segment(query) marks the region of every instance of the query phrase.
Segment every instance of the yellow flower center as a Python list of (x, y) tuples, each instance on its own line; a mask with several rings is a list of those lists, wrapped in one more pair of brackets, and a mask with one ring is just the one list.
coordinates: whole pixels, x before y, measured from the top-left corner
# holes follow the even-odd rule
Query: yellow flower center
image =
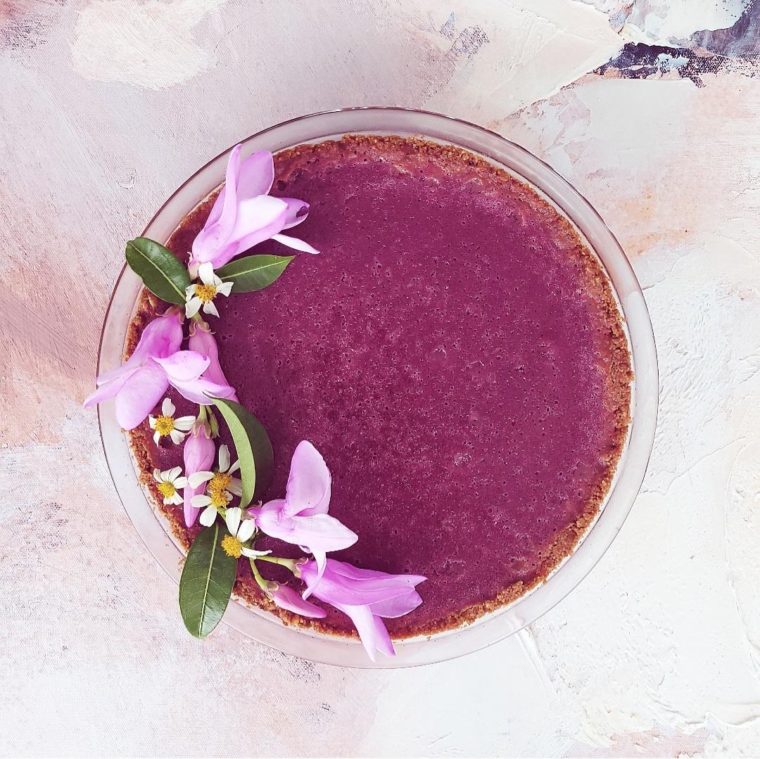
[(217, 508), (226, 506), (228, 502), (227, 493), (232, 477), (229, 473), (216, 472), (213, 477), (208, 483), (206, 491), (211, 500), (212, 504)]
[(175, 428), (173, 417), (160, 415), (155, 419), (155, 429), (158, 434), (162, 436), (168, 436)]
[(242, 543), (235, 537), (228, 534), (223, 537), (221, 544), (221, 546), (224, 551), (229, 557), (238, 558), (242, 555)]
[(226, 495), (225, 491), (213, 491), (207, 493), (211, 501), (211, 505), (212, 505), (216, 508), (225, 507), (229, 502)]
[(166, 499), (173, 497), (177, 492), (175, 487), (173, 483), (169, 482), (160, 482), (157, 486), (159, 491), (164, 497)]
[(212, 301), (216, 295), (217, 289), (214, 285), (200, 284), (195, 285), (195, 295), (204, 303)]

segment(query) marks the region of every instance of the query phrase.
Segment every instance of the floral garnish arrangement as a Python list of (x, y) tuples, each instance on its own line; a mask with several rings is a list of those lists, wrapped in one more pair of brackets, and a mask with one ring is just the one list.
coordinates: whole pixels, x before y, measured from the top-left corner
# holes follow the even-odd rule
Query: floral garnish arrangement
[[(201, 231), (194, 240), (186, 265), (160, 243), (141, 237), (127, 243), (126, 262), (142, 279), (145, 286), (169, 307), (145, 326), (131, 357), (120, 367), (97, 377), (97, 390), (84, 401), (86, 407), (113, 399), (117, 422), (127, 431), (146, 423), (155, 443), (183, 446), (183, 466), (153, 473), (155, 489), (166, 505), (182, 507), (187, 528), (199, 522), (202, 528), (190, 546), (181, 577), (179, 592), (180, 610), (187, 629), (196, 637), (206, 637), (222, 619), (233, 590), (240, 560), (247, 562), (258, 586), (274, 604), (296, 615), (324, 619), (326, 603), (351, 619), (371, 660), (379, 651), (392, 657), (395, 648), (381, 619), (404, 616), (423, 602), (415, 587), (427, 578), (415, 575), (396, 575), (356, 567), (327, 555), (355, 544), (359, 537), (330, 513), (331, 475), (322, 455), (308, 440), (300, 442), (293, 454), (284, 497), (263, 503), (255, 498), (265, 492), (271, 477), (273, 449), (265, 429), (250, 411), (241, 405), (220, 364), (214, 332), (205, 318), (218, 318), (217, 299), (262, 289), (277, 281), (295, 256), (240, 255), (269, 238), (302, 253), (319, 253), (306, 242), (282, 233), (306, 219), (309, 209), (305, 201), (269, 196), (274, 179), (273, 154), (262, 150), (241, 161), (240, 145), (231, 150), (224, 184)], [(273, 549), (256, 548), (263, 536), (299, 547), (305, 555), (295, 559), (273, 555)], [(176, 416), (176, 408), (166, 393), (170, 387), (198, 407), (194, 415)], [(266, 579), (267, 568), (275, 564), (293, 575), (288, 584)], [(228, 428), (237, 455), (234, 462), (227, 445), (218, 444), (220, 419)]]

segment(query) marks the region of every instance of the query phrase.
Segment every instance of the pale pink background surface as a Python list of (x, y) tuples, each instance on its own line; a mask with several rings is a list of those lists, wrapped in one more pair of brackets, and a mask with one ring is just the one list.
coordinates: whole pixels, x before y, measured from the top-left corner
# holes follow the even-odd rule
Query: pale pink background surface
[[(760, 194), (760, 86), (756, 13), (747, 0), (616, 1), (529, 0), (283, 0), (0, 0), (0, 308), (2, 319), (0, 518), (0, 752), (4, 755), (406, 755), (661, 756), (760, 753)], [(661, 361), (661, 418), (651, 469), (630, 518), (610, 552), (574, 594), (522, 634), (466, 659), (409, 671), (365, 672), (309, 664), (265, 649), (224, 626), (202, 644), (185, 634), (176, 606), (176, 588), (147, 553), (118, 502), (102, 457), (95, 414), (80, 409), (93, 381), (99, 330), (112, 286), (123, 262), (123, 247), (181, 181), (222, 148), (265, 126), (309, 111), (360, 104), (404, 105), (446, 112), (494, 128), (549, 162), (596, 205), (632, 259), (651, 308)], [(652, 46), (655, 65), (625, 62), (594, 74), (629, 42)], [(727, 36), (698, 32), (731, 27), (744, 11), (747, 24)]]

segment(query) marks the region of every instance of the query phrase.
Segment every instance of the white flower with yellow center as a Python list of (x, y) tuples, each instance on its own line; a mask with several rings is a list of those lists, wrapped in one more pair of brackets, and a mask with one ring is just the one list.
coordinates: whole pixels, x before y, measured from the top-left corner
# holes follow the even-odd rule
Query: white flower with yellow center
[(191, 474), (189, 478), (190, 485), (195, 488), (206, 482), (205, 494), (194, 495), (190, 503), (197, 508), (205, 508), (198, 519), (203, 526), (211, 526), (214, 522), (219, 511), (226, 508), (233, 496), (240, 496), (242, 492), (242, 484), (240, 479), (231, 476), (240, 469), (238, 461), (231, 465), (230, 460), (229, 448), (225, 445), (220, 445), (218, 453), (218, 468), (214, 471), (201, 471)]
[(170, 398), (164, 398), (161, 408), (161, 414), (158, 416), (149, 415), (149, 422), (150, 429), (154, 430), (153, 438), (155, 443), (159, 444), (160, 438), (168, 436), (175, 445), (181, 444), (192, 427), (195, 421), (195, 416), (185, 416), (174, 419), (175, 407)]
[(169, 470), (161, 471), (158, 469), (154, 469), (153, 476), (157, 484), (157, 488), (163, 497), (163, 503), (167, 505), (183, 505), (183, 496), (179, 493), (187, 484), (187, 478), (181, 475), (181, 467), (175, 467)]
[(222, 548), (228, 556), (235, 558), (245, 557), (255, 558), (269, 554), (271, 550), (259, 551), (251, 548), (246, 545), (256, 533), (255, 521), (247, 517), (247, 513), (237, 506), (226, 510), (225, 521), (229, 534), (224, 536), (221, 543)]
[(186, 288), (186, 298), (185, 313), (187, 318), (192, 318), (202, 309), (204, 313), (219, 316), (218, 311), (213, 301), (217, 295), (229, 296), (233, 286), (233, 282), (224, 282), (216, 275), (210, 262), (206, 262), (199, 265), (198, 272), (201, 282), (192, 284)]

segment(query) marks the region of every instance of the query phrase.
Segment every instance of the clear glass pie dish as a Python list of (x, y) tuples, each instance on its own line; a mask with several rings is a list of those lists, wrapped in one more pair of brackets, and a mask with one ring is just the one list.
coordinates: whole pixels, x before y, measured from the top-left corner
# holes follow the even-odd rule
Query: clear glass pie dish
[[(494, 133), (469, 123), (432, 113), (392, 108), (359, 108), (310, 115), (279, 124), (243, 140), (243, 156), (257, 150), (277, 151), (307, 142), (316, 142), (352, 133), (416, 136), (469, 150), (507, 170), (547, 199), (571, 222), (605, 269), (616, 297), (627, 333), (634, 374), (631, 399), (631, 424), (615, 477), (598, 515), (572, 553), (539, 585), (507, 606), (484, 615), (467, 626), (427, 636), (396, 641), (397, 657), (370, 662), (358, 640), (333, 636), (285, 625), (279, 618), (233, 598), (223, 621), (247, 636), (289, 654), (336, 665), (364, 667), (402, 667), (443, 661), (486, 647), (524, 628), (564, 598), (597, 563), (621, 528), (640, 488), (653, 444), (657, 413), (658, 379), (655, 344), (647, 308), (636, 277), (618, 242), (589, 203), (552, 169), (524, 149)], [(98, 408), (102, 442), (110, 471), (124, 508), (145, 544), (169, 576), (178, 583), (182, 567), (182, 552), (164, 519), (140, 484), (127, 436), (116, 422), (112, 403)], [(202, 167), (168, 199), (141, 234), (164, 243), (182, 220), (223, 181), (229, 149)], [(118, 278), (103, 325), (98, 362), (98, 374), (121, 364), (128, 330), (142, 286), (141, 280), (126, 266)]]

